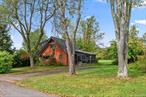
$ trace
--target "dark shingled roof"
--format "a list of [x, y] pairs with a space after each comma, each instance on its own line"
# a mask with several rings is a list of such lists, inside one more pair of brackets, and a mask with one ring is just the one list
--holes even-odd
[[[62, 49], [64, 49], [65, 52], [67, 52], [65, 41], [65, 40], [55, 37], [51, 36], [50, 38], [40, 43], [40, 48], [38, 49], [40, 49], [38, 53], [40, 55], [43, 50], [49, 45], [47, 45], [51, 40], [52, 39], [53, 40], [60, 45]], [[93, 55], [94, 53], [87, 52], [79, 50], [76, 46], [75, 49], [76, 47], [76, 52], [84, 53]]]
[[41, 50], [46, 47], [46, 46], [51, 40], [52, 39], [61, 46], [61, 48], [66, 50], [66, 47], [65, 40], [55, 37], [51, 36], [50, 38], [40, 43], [40, 50]]
[[44, 49], [48, 46], [47, 44], [52, 40], [53, 40], [60, 45], [63, 50], [64, 48], [65, 53], [67, 51], [66, 48], [65, 40], [55, 37], [51, 36], [49, 39], [45, 40], [44, 41], [40, 43], [38, 54], [39, 56], [41, 54]]

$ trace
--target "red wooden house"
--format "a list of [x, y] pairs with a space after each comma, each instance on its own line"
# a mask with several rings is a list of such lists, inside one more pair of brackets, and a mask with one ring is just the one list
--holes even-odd
[[[59, 38], [53, 37], [49, 38], [48, 40], [44, 41], [40, 44], [40, 47], [39, 56], [46, 59], [47, 60], [51, 58], [54, 58], [52, 59], [56, 62], [59, 62], [65, 65], [69, 64], [68, 63], [68, 58], [67, 51], [65, 43], [65, 40]], [[81, 62], [84, 63], [95, 63], [96, 61], [96, 54], [88, 52], [82, 51], [76, 48], [75, 53], [75, 63]]]

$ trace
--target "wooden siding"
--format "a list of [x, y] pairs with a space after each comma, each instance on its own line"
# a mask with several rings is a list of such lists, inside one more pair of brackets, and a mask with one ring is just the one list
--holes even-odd
[[55, 46], [54, 55], [53, 54], [53, 49], [51, 48], [51, 44], [53, 43], [50, 43], [43, 52], [42, 55], [43, 56], [50, 56], [53, 55], [55, 59], [57, 61], [55, 62], [60, 62], [65, 65], [67, 65], [68, 64], [67, 55], [66, 53], [58, 44], [54, 43]]

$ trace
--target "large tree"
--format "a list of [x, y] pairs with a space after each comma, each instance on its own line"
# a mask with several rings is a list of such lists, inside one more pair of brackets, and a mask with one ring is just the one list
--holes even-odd
[[86, 51], [95, 52], [97, 50], [97, 46], [101, 45], [100, 44], [99, 39], [100, 41], [103, 37], [103, 33], [99, 32], [100, 31], [99, 27], [99, 23], [97, 22], [95, 17], [94, 16], [90, 16], [92, 17], [89, 17], [85, 20], [81, 20], [80, 26], [79, 29], [80, 29], [77, 34], [78, 35], [77, 40], [77, 46], [81, 49]]
[[[55, 0], [1, 0], [3, 1], [1, 9], [1, 11], [7, 18], [7, 22], [13, 26], [17, 31], [18, 32], [19, 32], [23, 39], [25, 43], [27, 48], [27, 52], [29, 55], [31, 67], [33, 67], [34, 63], [33, 57], [34, 55], [33, 50], [36, 50], [38, 47], [42, 37], [43, 37], [44, 33], [44, 29], [47, 23], [52, 17], [54, 14], [56, 10], [55, 6], [54, 5]], [[40, 36], [39, 37], [36, 43], [35, 43], [33, 48], [32, 49], [31, 35], [30, 35], [31, 33], [35, 28], [40, 29], [38, 36]]]
[[[30, 43], [33, 50], [33, 53], [36, 54], [37, 54], [37, 53], [39, 49], [40, 48], [36, 49], [35, 50], [35, 45], [33, 45], [37, 43], [39, 38], [39, 35], [40, 31], [39, 33], [40, 29], [36, 29], [36, 30], [30, 33], [30, 37], [31, 41], [30, 42], [32, 43]], [[44, 33], [43, 37], [42, 37], [40, 42], [41, 42], [48, 39], [45, 33]], [[26, 52], [27, 50], [27, 46], [26, 42], [23, 42], [23, 47], [22, 47]], [[34, 55], [34, 57], [35, 57], [35, 56]]]
[[[135, 62], [137, 59], [138, 55], [139, 55], [143, 54], [144, 50], [143, 52], [143, 42], [141, 38], [139, 36], [138, 38], [138, 33], [139, 31], [137, 29], [135, 25], [132, 25], [130, 28], [128, 36], [128, 62]], [[111, 41], [111, 44], [109, 48], [108, 46], [108, 54], [109, 58], [116, 59], [117, 60], [118, 59], [117, 56], [118, 56], [117, 53], [116, 41]]]
[[126, 78], [128, 75], [127, 59], [128, 57], [128, 39], [129, 27], [131, 15], [131, 11], [134, 4], [136, 4], [140, 3], [140, 0], [108, 0], [110, 4], [112, 15], [114, 23], [116, 36], [117, 47], [118, 55], [118, 77], [122, 78]]
[[0, 51], [4, 51], [13, 52], [12, 49], [12, 41], [8, 31], [10, 30], [7, 28], [7, 25], [1, 24], [0, 25]]
[[[66, 40], [66, 44], [69, 64], [69, 74], [71, 75], [75, 74], [75, 47], [76, 35], [80, 21], [81, 15], [81, 5], [83, 0], [56, 0], [56, 5], [58, 8], [54, 21], [55, 25], [55, 27], [57, 30], [57, 32], [60, 32], [65, 39]], [[71, 23], [72, 24], [74, 24], [74, 26], [72, 30], [70, 30]]]

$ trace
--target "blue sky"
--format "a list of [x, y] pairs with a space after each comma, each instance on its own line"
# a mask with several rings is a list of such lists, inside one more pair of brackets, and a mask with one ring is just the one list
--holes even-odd
[[[101, 42], [105, 45], [103, 46], [109, 46], [109, 41], [113, 40], [114, 39], [115, 39], [114, 27], [113, 22], [111, 15], [111, 13], [109, 5], [101, 0], [85, 0], [85, 3], [84, 8], [82, 12], [82, 18], [84, 18], [84, 19], [90, 16], [95, 16], [98, 22], [99, 22], [100, 30], [100, 31], [105, 33], [104, 38]], [[138, 8], [133, 8], [132, 10], [131, 25], [134, 24], [136, 25], [139, 30], [140, 31], [139, 36], [142, 36], [146, 31], [146, 7], [142, 7]], [[21, 48], [22, 44], [22, 40], [23, 41], [21, 36], [13, 29], [9, 32], [11, 32], [11, 36], [13, 41], [13, 46], [17, 48], [17, 49]], [[47, 32], [47, 36], [49, 37], [53, 35], [55, 35], [56, 34], [51, 32], [51, 28], [50, 24], [47, 24], [45, 30]]]

